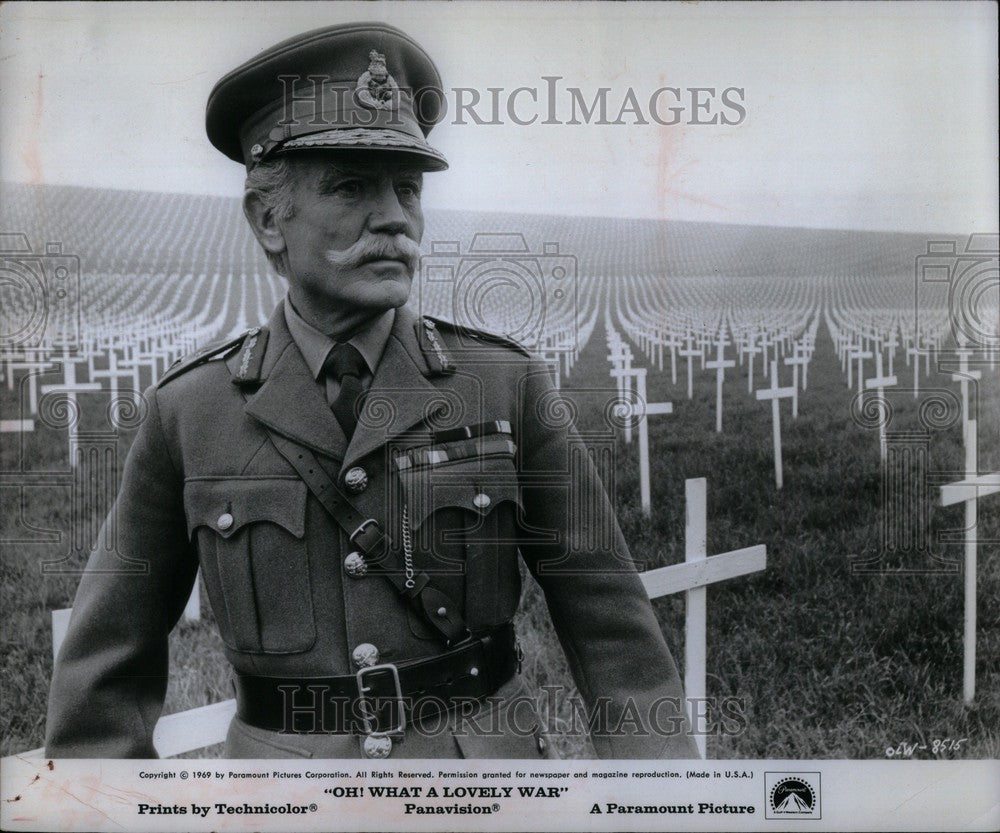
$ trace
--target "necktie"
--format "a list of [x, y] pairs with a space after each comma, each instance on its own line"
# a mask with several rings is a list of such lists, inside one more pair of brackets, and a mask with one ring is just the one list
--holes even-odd
[[360, 399], [364, 392], [361, 379], [367, 369], [367, 365], [361, 353], [351, 343], [336, 344], [331, 350], [324, 364], [324, 372], [340, 382], [340, 390], [331, 407], [336, 418], [348, 440], [352, 437], [357, 423], [357, 416], [360, 405]]

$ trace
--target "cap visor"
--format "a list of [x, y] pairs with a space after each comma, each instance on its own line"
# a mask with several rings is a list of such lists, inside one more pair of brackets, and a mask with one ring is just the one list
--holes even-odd
[[345, 149], [394, 151], [404, 153], [418, 157], [424, 170], [431, 171], [442, 171], [448, 169], [448, 162], [442, 154], [424, 142], [408, 134], [388, 129], [342, 129], [328, 130], [294, 138], [283, 143], [277, 152], [299, 149]]

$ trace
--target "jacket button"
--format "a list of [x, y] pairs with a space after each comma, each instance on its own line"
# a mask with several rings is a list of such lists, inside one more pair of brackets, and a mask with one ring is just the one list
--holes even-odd
[[221, 514], [217, 520], [217, 526], [220, 530], [225, 531], [229, 529], [233, 526], [234, 520], [233, 515], [228, 512]]
[[481, 492], [475, 495], [473, 499], [473, 504], [480, 509], [485, 509], [490, 505], [492, 501], [489, 495]]
[[344, 482], [347, 489], [353, 493], [359, 493], [364, 491], [368, 485], [368, 475], [364, 468], [360, 467], [353, 467], [346, 472], [344, 478]]
[[365, 757], [375, 759], [383, 759], [389, 757], [392, 750], [392, 739], [386, 736], [375, 736], [369, 735], [364, 738], [362, 744], [362, 750]]
[[355, 647], [352, 653], [352, 659], [356, 667], [361, 668], [371, 667], [378, 664], [379, 660], [379, 651], [372, 643], [362, 643]]
[[344, 560], [344, 569], [348, 576], [356, 579], [364, 577], [367, 573], [368, 567], [364, 558], [359, 552], [355, 551], [348, 554]]

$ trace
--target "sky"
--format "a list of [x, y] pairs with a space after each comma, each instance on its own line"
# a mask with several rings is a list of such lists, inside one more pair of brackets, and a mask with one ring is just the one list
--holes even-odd
[[[451, 108], [429, 139], [452, 163], [448, 172], [427, 175], [423, 202], [428, 208], [645, 217], [746, 224], [965, 233], [997, 230], [997, 6], [991, 3], [660, 4], [456, 3], [318, 3], [2, 4], [0, 15], [0, 180], [238, 196], [245, 171], [212, 148], [204, 133], [204, 104], [217, 78], [266, 47], [309, 28], [363, 19], [392, 22], [424, 45], [440, 69]], [[570, 124], [573, 87], [588, 105], [607, 87], [608, 121], [613, 122], [631, 90], [640, 107], [612, 124]], [[458, 96], [480, 95], [479, 117], [490, 121], [489, 88], [499, 89], [501, 124], [477, 124], [454, 108]], [[658, 124], [648, 111], [651, 96], [665, 86], [681, 90], [681, 103], [661, 94], [657, 115], [669, 122], [668, 106], [683, 104], [677, 124]], [[517, 94], [514, 115], [531, 125], [513, 123], [505, 106], [519, 86], [535, 92]], [[695, 110], [691, 88], [714, 89], [696, 94], [710, 109]], [[745, 116], [721, 100], [726, 89], [742, 106]], [[556, 124], [542, 125], [549, 102], [557, 108]], [[693, 124], [715, 116], [739, 123]], [[553, 75], [557, 94], [546, 98]]]

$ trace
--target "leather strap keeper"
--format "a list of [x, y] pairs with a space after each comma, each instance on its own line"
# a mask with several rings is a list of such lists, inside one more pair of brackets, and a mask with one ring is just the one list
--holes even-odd
[[472, 639], [456, 648], [431, 658], [393, 664], [400, 684], [397, 692], [393, 669], [379, 665], [363, 673], [364, 692], [359, 691], [359, 675], [297, 678], [268, 677], [235, 673], [233, 680], [237, 702], [237, 716], [246, 723], [264, 730], [288, 734], [366, 734], [371, 731], [386, 732], [400, 724], [402, 706], [408, 719], [419, 720], [434, 717], [457, 706], [461, 702], [478, 701], [492, 694], [517, 672], [518, 656], [513, 625], [508, 622], [483, 636]]

